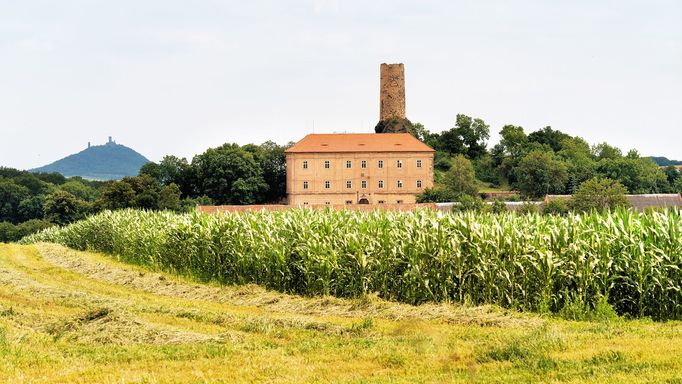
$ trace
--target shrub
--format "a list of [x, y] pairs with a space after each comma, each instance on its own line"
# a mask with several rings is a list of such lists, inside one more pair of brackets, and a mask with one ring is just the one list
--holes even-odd
[[626, 198], [627, 189], [618, 182], [607, 178], [601, 179], [595, 177], [581, 184], [572, 198], [571, 203], [572, 209], [583, 212], [592, 210], [603, 211], [613, 209], [619, 207], [628, 207], [629, 204]]
[[463, 211], [471, 211], [478, 212], [483, 210], [485, 204], [480, 198], [471, 196], [466, 194], [461, 194], [456, 197], [455, 201], [457, 204], [453, 205], [452, 209], [454, 212]]
[[536, 214], [538, 211], [538, 205], [532, 202], [524, 202], [523, 204], [516, 212], [521, 215], [527, 215]]
[[567, 200], [558, 199], [554, 200], [551, 200], [543, 204], [541, 209], [543, 214], [548, 215], [558, 215], [562, 216], [567, 214], [569, 211], [569, 205]]

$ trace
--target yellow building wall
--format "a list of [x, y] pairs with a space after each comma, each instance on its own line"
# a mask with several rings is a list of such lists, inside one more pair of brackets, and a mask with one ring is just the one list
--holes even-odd
[[[415, 203], [416, 195], [433, 186], [433, 154], [428, 152], [384, 152], [380, 153], [290, 153], [286, 154], [288, 204], [293, 205], [318, 205], [325, 204], [336, 205], [345, 204], [349, 201], [353, 204], [364, 198], [371, 204], [377, 204], [381, 201], [387, 204], [395, 204], [399, 202], [407, 204]], [[329, 169], [324, 167], [325, 161], [330, 161]], [[330, 181], [330, 188], [325, 188], [325, 181]], [[383, 161], [383, 168], [378, 168], [379, 160]], [[351, 161], [351, 168], [346, 167], [346, 161]], [[362, 160], [366, 161], [366, 168], [361, 167]], [[421, 160], [421, 168], [417, 168], [417, 160]], [[399, 159], [402, 163], [402, 167], [398, 168], [397, 163]], [[366, 181], [366, 188], [362, 188], [362, 180]], [[384, 184], [383, 188], [378, 187], [381, 179]], [[398, 187], [398, 180], [402, 181], [402, 188]], [[417, 187], [417, 180], [421, 180], [421, 187]], [[308, 188], [304, 190], [304, 184], [307, 180]], [[351, 188], [347, 187], [347, 181], [351, 181]], [[307, 169], [303, 164], [307, 161]]]

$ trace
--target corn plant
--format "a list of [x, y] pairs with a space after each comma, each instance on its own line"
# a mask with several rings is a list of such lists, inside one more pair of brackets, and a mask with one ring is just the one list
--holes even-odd
[[76, 249], [106, 252], [128, 262], [191, 276], [199, 280], [231, 284], [254, 283], [285, 292], [307, 295], [332, 295], [352, 298], [374, 292], [387, 299], [416, 304], [426, 302], [489, 303], [523, 310], [556, 312], [569, 303], [581, 303], [589, 309], [605, 299], [621, 314], [637, 317], [648, 316], [658, 319], [682, 319], [682, 218], [678, 211], [640, 213], [624, 210], [607, 213], [572, 214], [567, 217], [463, 212], [447, 214], [428, 210], [409, 212], [360, 212], [296, 209], [279, 212], [203, 214], [199, 213], [182, 214], [128, 210], [101, 213], [63, 228], [51, 228], [24, 239], [25, 243], [44, 241], [59, 243]]

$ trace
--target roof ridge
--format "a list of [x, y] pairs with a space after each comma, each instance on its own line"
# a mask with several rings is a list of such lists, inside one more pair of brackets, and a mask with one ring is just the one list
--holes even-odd
[[345, 152], [349, 153], [356, 152], [435, 152], [433, 149], [409, 133], [312, 133], [307, 135], [293, 146], [285, 151], [289, 153], [326, 153]]

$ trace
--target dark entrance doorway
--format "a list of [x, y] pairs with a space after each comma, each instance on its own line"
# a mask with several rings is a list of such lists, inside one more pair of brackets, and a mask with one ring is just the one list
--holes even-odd
[[361, 198], [358, 202], [358, 204], [369, 204], [369, 203], [368, 199], [364, 198]]

